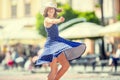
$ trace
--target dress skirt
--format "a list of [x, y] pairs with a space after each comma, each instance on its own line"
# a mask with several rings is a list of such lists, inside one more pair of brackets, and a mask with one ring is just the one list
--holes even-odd
[[39, 57], [40, 58], [36, 61], [36, 65], [40, 65], [45, 63], [49, 63], [52, 62], [53, 59], [57, 57], [58, 57], [63, 51], [67, 59], [68, 60], [72, 60], [80, 57], [84, 52], [86, 48], [86, 45], [83, 43], [74, 42], [69, 40], [63, 39], [65, 38], [57, 37], [56, 38], [52, 39], [54, 38], [50, 39], [52, 38], [47, 38], [46, 44], [45, 44], [43, 52]]

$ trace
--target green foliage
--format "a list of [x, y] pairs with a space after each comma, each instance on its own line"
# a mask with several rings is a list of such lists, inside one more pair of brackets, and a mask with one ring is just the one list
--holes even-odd
[[59, 15], [59, 16], [63, 16], [65, 18], [65, 22], [71, 19], [79, 17], [77, 16], [79, 15], [75, 12], [77, 11], [75, 11], [67, 4], [61, 6], [59, 7], [63, 9], [63, 10]]
[[117, 20], [120, 20], [120, 14], [117, 15]]
[[96, 4], [95, 6], [96, 8], [100, 8], [102, 6], [100, 4]]
[[89, 22], [92, 22], [98, 24], [100, 24], [100, 22], [98, 18], [96, 16], [94, 12], [80, 12], [79, 15], [79, 17], [83, 17], [87, 19], [86, 20]]
[[36, 27], [39, 32], [42, 36], [46, 37], [46, 34], [45, 29], [43, 24], [44, 22], [44, 18], [39, 12], [36, 16]]
[[82, 12], [74, 10], [67, 4], [61, 6], [59, 3], [60, 8], [64, 9], [63, 10], [63, 12], [58, 15], [61, 16], [65, 17], [65, 22], [71, 19], [79, 17], [86, 18], [86, 19], [88, 22], [92, 22], [95, 23], [100, 24], [100, 22], [98, 18], [96, 16], [94, 12]]

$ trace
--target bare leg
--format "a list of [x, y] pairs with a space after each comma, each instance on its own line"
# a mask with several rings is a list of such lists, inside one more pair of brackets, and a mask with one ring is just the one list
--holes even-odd
[[110, 71], [114, 71], [113, 70], [114, 65], [112, 63]]
[[66, 58], [65, 54], [63, 53], [59, 55], [57, 59], [58, 61], [62, 66], [60, 70], [58, 71], [54, 80], [59, 80], [64, 74], [68, 69], [70, 65], [67, 59]]
[[53, 60], [50, 64], [51, 71], [48, 76], [48, 80], [54, 80], [55, 77], [57, 73], [58, 68], [57, 63], [57, 58], [53, 59]]

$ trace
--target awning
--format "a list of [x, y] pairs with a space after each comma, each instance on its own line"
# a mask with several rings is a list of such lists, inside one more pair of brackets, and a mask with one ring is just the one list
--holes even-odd
[[100, 33], [102, 36], [112, 36], [116, 37], [120, 36], [120, 21], [117, 22], [109, 25], [108, 25], [101, 30]]
[[71, 39], [78, 38], [87, 38], [100, 37], [101, 36], [99, 31], [100, 31], [103, 27], [94, 23], [86, 22], [81, 22], [83, 23], [79, 23], [71, 26], [71, 27], [64, 30], [60, 32], [60, 36], [62, 36], [62, 37]]

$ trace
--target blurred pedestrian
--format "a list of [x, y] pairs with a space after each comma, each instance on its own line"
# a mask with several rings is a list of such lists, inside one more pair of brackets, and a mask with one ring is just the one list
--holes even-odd
[[3, 61], [2, 62], [3, 67], [4, 65], [4, 69], [6, 69], [13, 68], [14, 64], [14, 62], [12, 58], [12, 53], [10, 48], [8, 48], [5, 54], [5, 57]]
[[111, 65], [111, 72], [113, 69], [114, 66], [115, 68], [115, 73], [117, 71], [118, 61], [119, 59], [120, 61], [120, 46], [119, 44], [116, 52], [114, 47], [113, 46], [113, 50], [109, 60], [109, 65]]
[[117, 56], [120, 60], [120, 43], [117, 48], [116, 54], [116, 58]]
[[[84, 52], [86, 48], [85, 44], [83, 43], [74, 42], [67, 40], [64, 39], [59, 36], [58, 29], [58, 25], [56, 24], [61, 23], [65, 21], [65, 18], [63, 17], [57, 18], [57, 13], [62, 12], [62, 10], [57, 8], [57, 5], [56, 4], [52, 2], [48, 2], [45, 7], [43, 16], [45, 17], [44, 22], [44, 26], [46, 30], [48, 36], [47, 39], [46, 43], [44, 47], [44, 51], [43, 52], [36, 62], [36, 65], [45, 64], [45, 63], [49, 63], [49, 65], [51, 69], [51, 71], [48, 76], [48, 80], [59, 80], [64, 74], [68, 69], [70, 65], [69, 62], [69, 60], [72, 60], [77, 58], [81, 56]], [[58, 63], [61, 64], [61, 67], [58, 71]]]

